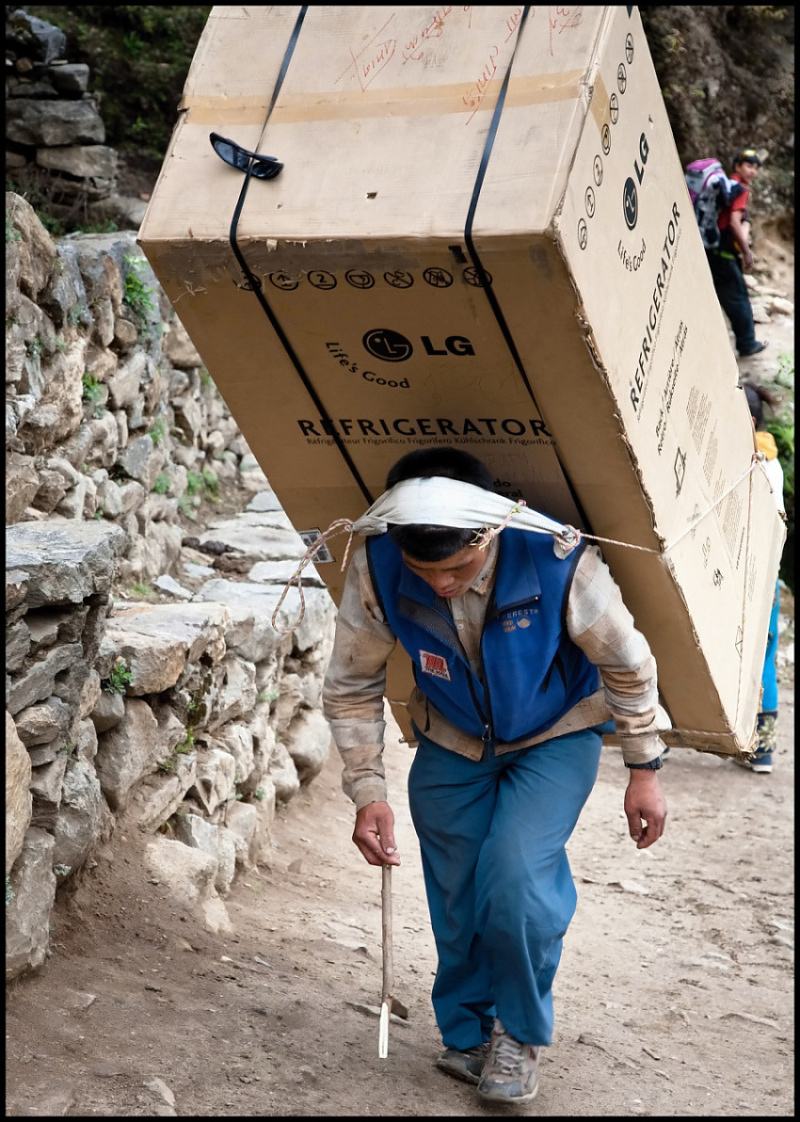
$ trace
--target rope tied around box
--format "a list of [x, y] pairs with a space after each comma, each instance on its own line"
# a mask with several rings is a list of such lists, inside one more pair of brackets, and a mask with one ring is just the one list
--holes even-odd
[[[308, 547], [300, 558], [296, 569], [285, 585], [271, 617], [272, 626], [279, 634], [286, 634], [298, 627], [304, 618], [305, 608], [302, 574], [329, 542], [343, 533], [349, 534], [340, 571], [347, 567], [354, 535], [385, 533], [390, 525], [411, 524], [475, 529], [476, 535], [471, 544], [483, 550], [508, 526], [532, 532], [552, 534], [555, 554], [564, 560], [584, 540], [651, 554], [663, 559], [758, 468], [764, 472], [765, 453], [755, 451], [748, 467], [731, 486], [690, 523], [676, 538], [661, 550], [587, 533], [567, 524], [560, 523], [529, 508], [524, 500], [513, 500], [464, 482], [442, 477], [417, 478], [403, 481], [386, 491], [357, 519], [340, 518], [332, 522]], [[280, 625], [278, 614], [292, 586], [297, 588], [300, 603], [299, 614], [294, 622]]]

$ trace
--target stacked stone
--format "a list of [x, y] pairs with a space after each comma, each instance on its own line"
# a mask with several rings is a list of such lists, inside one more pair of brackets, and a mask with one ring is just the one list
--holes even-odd
[[41, 965], [47, 949], [47, 922], [57, 882], [82, 865], [111, 820], [93, 767], [98, 742], [91, 715], [101, 696], [100, 678], [95, 666], [104, 631], [115, 561], [125, 544], [124, 531], [114, 526], [63, 520], [49, 523], [23, 523], [6, 528], [6, 738], [8, 758], [6, 777], [6, 914], [7, 970], [13, 976], [28, 965]]
[[[198, 905], [210, 930], [231, 930], [224, 902], [237, 871], [269, 860], [275, 804], [287, 801], [323, 767], [331, 735], [318, 706], [334, 607], [321, 587], [308, 587], [302, 624], [282, 635], [269, 624], [280, 593], [281, 583], [205, 582], [191, 604], [122, 603], [107, 611], [115, 560], [125, 546], [122, 529], [90, 522], [54, 520], [7, 528], [7, 641], [6, 898], [7, 979], [44, 962], [49, 942], [49, 918], [57, 885], [81, 869], [100, 840], [121, 823], [157, 836], [146, 850], [151, 873], [167, 881], [183, 901]], [[296, 601], [280, 615], [285, 626], [297, 608]]]
[[54, 243], [28, 203], [14, 194], [7, 194], [6, 375], [7, 523], [58, 517], [115, 521], [127, 531], [129, 542], [119, 574], [122, 580], [139, 581], [157, 577], [175, 564], [181, 545], [180, 514], [192, 515], [204, 493], [239, 479], [241, 467], [256, 472], [257, 465], [130, 233], [107, 235], [72, 235]]
[[69, 62], [65, 59], [66, 37], [60, 29], [19, 9], [6, 16], [6, 164], [9, 174], [27, 185], [34, 183], [37, 174], [47, 181], [46, 193], [52, 213], [65, 214], [75, 211], [77, 203], [90, 206], [113, 195], [116, 186], [117, 160], [116, 151], [104, 145], [105, 129], [95, 100], [88, 91], [90, 69], [86, 64]]
[[[147, 852], [152, 875], [202, 911], [205, 924], [218, 931], [229, 923], [223, 899], [237, 870], [269, 858], [272, 815], [319, 771], [329, 752], [330, 732], [319, 711], [322, 678], [330, 646], [334, 607], [315, 570], [307, 570], [303, 622], [294, 589], [280, 613], [285, 635], [269, 623], [286, 582], [304, 549], [130, 234], [69, 236], [54, 243], [24, 199], [7, 195], [7, 355], [6, 452], [8, 709], [7, 716], [7, 975], [40, 965], [47, 953], [49, 918], [56, 886], [85, 866], [100, 839], [121, 824], [154, 835]], [[201, 524], [197, 482], [211, 479], [247, 511]]]
[[210, 930], [231, 930], [224, 902], [236, 872], [270, 860], [272, 824], [277, 804], [287, 802], [321, 770], [329, 752], [330, 730], [318, 707], [334, 606], [323, 589], [309, 589], [306, 625], [282, 636], [268, 624], [281, 589], [258, 585], [259, 602], [245, 610], [243, 598], [233, 609], [213, 595], [213, 579], [190, 604], [135, 604], [117, 607], [109, 620], [98, 663], [102, 678], [113, 681], [115, 665], [127, 669], [125, 693], [105, 696], [99, 713], [97, 768], [100, 784], [113, 812], [154, 837], [146, 852], [151, 874], [170, 884], [177, 897], [199, 906]]

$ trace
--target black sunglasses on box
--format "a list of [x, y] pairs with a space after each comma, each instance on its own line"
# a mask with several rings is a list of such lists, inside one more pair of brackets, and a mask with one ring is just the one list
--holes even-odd
[[249, 171], [253, 177], [266, 180], [276, 177], [283, 168], [283, 164], [274, 157], [251, 152], [233, 141], [213, 132], [209, 136], [212, 146], [217, 154], [224, 162], [238, 170], [245, 172]]

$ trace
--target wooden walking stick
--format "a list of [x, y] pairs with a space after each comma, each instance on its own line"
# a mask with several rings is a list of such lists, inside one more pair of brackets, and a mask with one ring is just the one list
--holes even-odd
[[382, 946], [383, 958], [382, 999], [379, 1024], [379, 1035], [378, 1052], [379, 1058], [388, 1058], [388, 1043], [389, 1023], [393, 1000], [391, 992], [393, 984], [392, 969], [392, 909], [391, 886], [391, 865], [383, 865], [381, 897], [382, 907]]

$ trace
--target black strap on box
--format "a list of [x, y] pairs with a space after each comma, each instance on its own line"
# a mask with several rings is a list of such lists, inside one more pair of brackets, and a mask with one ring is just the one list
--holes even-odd
[[[503, 110], [506, 94], [515, 57], [530, 10], [530, 5], [524, 7], [518, 27], [517, 37], [495, 105], [470, 202], [464, 232], [465, 243], [478, 279], [492, 310], [505, 342], [527, 391], [538, 413], [542, 415], [521, 357], [486, 270], [483, 265], [473, 239], [473, 225], [476, 211]], [[554, 448], [555, 454], [574, 503], [585, 527], [590, 525], [578, 496]]]
[[520, 20], [516, 40], [497, 99], [488, 131], [469, 206], [464, 233], [465, 242], [478, 278], [487, 298], [519, 373], [534, 404], [538, 408], [525, 368], [497, 298], [491, 287], [491, 281], [481, 261], [473, 240], [473, 224], [476, 211], [502, 113], [513, 64], [530, 9], [529, 5], [524, 7]]
[[[262, 282], [251, 270], [237, 241], [238, 225], [251, 178], [251, 167], [248, 168], [230, 226], [229, 239], [233, 253], [246, 279], [242, 287], [253, 291], [255, 295], [318, 411], [325, 431], [330, 434], [367, 503], [371, 506], [374, 501], [334, 424], [302, 363], [264, 294]], [[266, 128], [287, 72], [309, 5], [303, 5], [300, 10], [284, 54], [263, 126], [261, 136]], [[256, 151], [261, 143], [260, 138]]]

